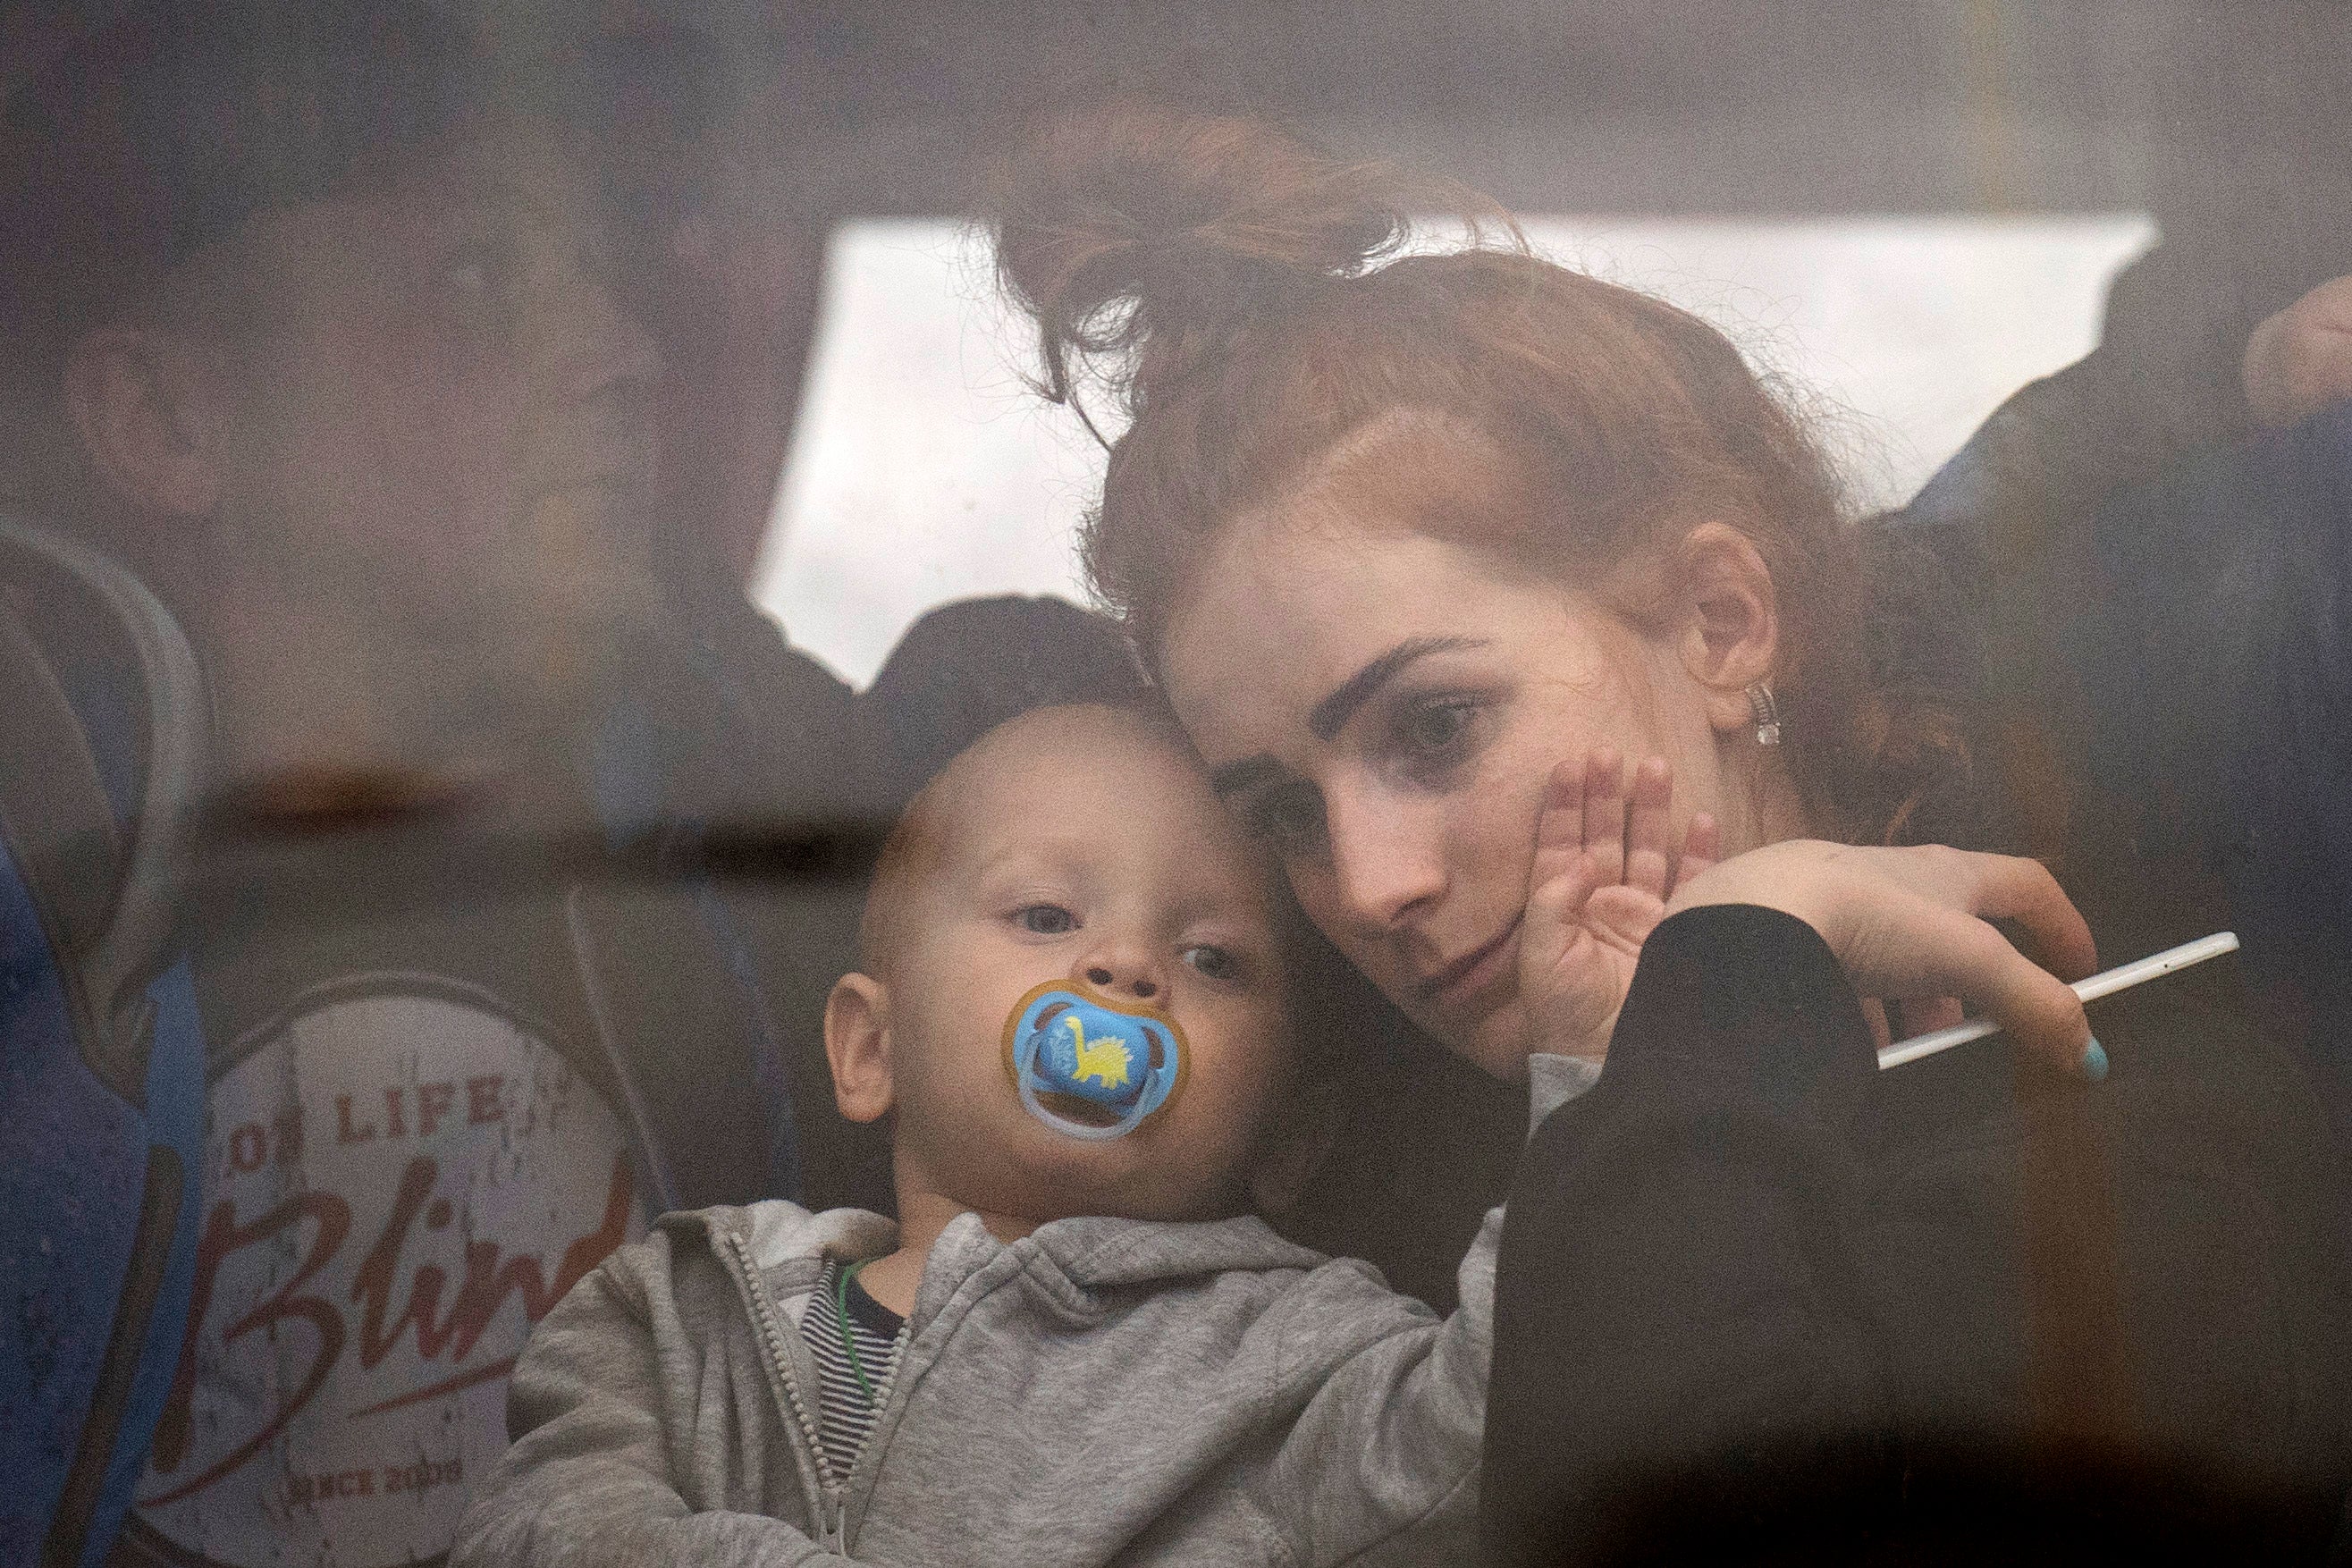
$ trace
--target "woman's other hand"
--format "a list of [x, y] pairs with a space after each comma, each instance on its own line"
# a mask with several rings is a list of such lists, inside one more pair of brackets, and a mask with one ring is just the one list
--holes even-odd
[[[2092, 1037], [2083, 1005], [2063, 980], [2080, 978], [2096, 968], [2095, 950], [2087, 925], [2047, 869], [2033, 860], [1929, 846], [1883, 849], [1794, 839], [1771, 845], [1687, 875], [1667, 902], [1666, 914], [1706, 904], [1745, 903], [1781, 910], [1814, 928], [1865, 998], [1952, 996], [1995, 1019], [2017, 1042], [2064, 1070], [2096, 1078], [2105, 1072], [2105, 1058]], [[2024, 956], [1988, 921], [1998, 917], [2017, 921], [2047, 968]]]
[[1678, 856], [1669, 853], [1673, 774], [1666, 760], [1652, 756], [1636, 769], [1628, 800], [1623, 761], [1615, 751], [1602, 747], [1580, 763], [1562, 762], [1552, 771], [1539, 820], [1519, 953], [1521, 991], [1529, 1021], [1528, 1050], [1602, 1058], [1643, 943], [1664, 914], [1674, 889], [1714, 863], [1719, 848], [1717, 826], [1706, 813], [1691, 818]]

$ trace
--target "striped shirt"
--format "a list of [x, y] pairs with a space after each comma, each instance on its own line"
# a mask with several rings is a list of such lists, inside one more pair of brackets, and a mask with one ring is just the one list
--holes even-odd
[[[854, 1279], [846, 1282], [845, 1300], [840, 1262], [828, 1257], [816, 1291], [802, 1320], [802, 1334], [820, 1370], [818, 1425], [825, 1465], [835, 1484], [844, 1484], [872, 1428], [898, 1358], [905, 1321], [874, 1300]], [[870, 1402], [855, 1372], [842, 1333], [845, 1314], [850, 1344], [876, 1397]]]

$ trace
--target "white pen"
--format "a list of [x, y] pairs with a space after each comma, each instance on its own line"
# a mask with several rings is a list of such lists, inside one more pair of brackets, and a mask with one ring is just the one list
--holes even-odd
[[[2240, 944], [2235, 933], [2223, 931], [2101, 973], [2072, 984], [2075, 994], [2085, 1004], [2196, 963], [2236, 951]], [[1900, 1066], [1997, 1032], [2000, 1026], [1990, 1019], [1976, 1019], [1895, 1042], [1877, 1052], [1877, 1063], [1882, 1070]]]

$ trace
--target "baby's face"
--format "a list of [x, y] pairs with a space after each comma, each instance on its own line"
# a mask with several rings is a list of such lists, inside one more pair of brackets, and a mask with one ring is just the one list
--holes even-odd
[[[1043, 1220], [1081, 1213], [1173, 1219], [1229, 1211], [1285, 1047], [1280, 965], [1270, 883], [1187, 754], [1138, 717], [1104, 708], [1066, 707], [1034, 711], [992, 731], [940, 780], [929, 871], [909, 892], [902, 936], [887, 976], [900, 1159], [968, 1207]], [[1059, 980], [1124, 1006], [1147, 1006], [1171, 1016], [1183, 1030], [1188, 1076], [1171, 1100], [1123, 1137], [1090, 1142], [1056, 1131], [1028, 1113], [1003, 1066], [1006, 1021], [1034, 987]]]

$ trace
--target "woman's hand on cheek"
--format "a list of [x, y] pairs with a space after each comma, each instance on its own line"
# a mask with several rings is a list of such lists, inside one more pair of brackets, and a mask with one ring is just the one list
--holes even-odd
[[1553, 770], [1540, 813], [1519, 948], [1519, 990], [1528, 1022], [1528, 1051], [1602, 1058], [1643, 943], [1664, 915], [1675, 888], [1712, 865], [1719, 849], [1716, 824], [1704, 814], [1692, 819], [1678, 858], [1668, 853], [1674, 776], [1664, 758], [1650, 758], [1636, 771], [1628, 802], [1622, 758], [1603, 748], [1578, 763], [1562, 763]]
[[[1780, 910], [1814, 927], [1864, 998], [1957, 996], [1973, 1012], [1990, 1014], [2019, 1043], [2064, 1071], [2096, 1076], [2103, 1067], [2080, 1002], [2061, 977], [2079, 978], [2095, 969], [2097, 956], [2086, 924], [2047, 869], [2033, 860], [1929, 846], [1884, 849], [1801, 840], [1769, 845], [1686, 878], [1669, 901], [1667, 914], [1706, 904], [1743, 903]], [[2017, 920], [2049, 969], [2024, 957], [1988, 921], [1998, 918]]]

